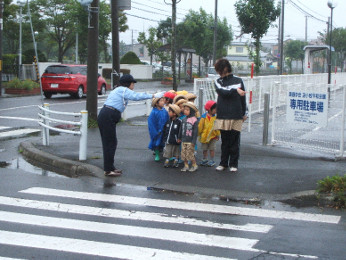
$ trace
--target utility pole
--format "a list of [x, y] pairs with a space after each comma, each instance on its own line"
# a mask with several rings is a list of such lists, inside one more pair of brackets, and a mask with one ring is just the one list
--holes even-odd
[[[173, 78], [173, 90], [177, 91], [177, 87], [176, 70], [176, 29], [176, 6], [177, 2], [176, 0], [172, 0], [172, 32], [171, 51], [171, 58]], [[191, 72], [192, 74], [192, 71]]]
[[305, 42], [307, 42], [307, 36], [308, 22], [308, 16], [305, 16]]
[[213, 66], [216, 62], [216, 48], [217, 32], [217, 12], [218, 4], [218, 0], [215, 0], [215, 8], [214, 25], [214, 30], [213, 47]]
[[118, 0], [111, 0], [111, 10], [112, 30], [112, 76], [111, 89], [119, 85], [120, 67], [119, 46], [119, 27]]
[[281, 19], [281, 33], [280, 50], [280, 73], [278, 74], [282, 75], [283, 71], [283, 50], [284, 34], [284, 8], [285, 4], [284, 0], [282, 0], [282, 4]]
[[87, 73], [87, 93], [86, 108], [88, 112], [89, 118], [89, 123], [91, 119], [97, 121], [97, 93], [98, 71], [98, 47], [99, 25], [99, 0], [93, 0], [91, 4], [88, 7], [88, 12], [89, 17], [88, 22], [88, 50]]
[[2, 49], [2, 40], [3, 22], [3, 12], [4, 4], [3, 0], [0, 0], [0, 97], [2, 94], [2, 70], [3, 66]]

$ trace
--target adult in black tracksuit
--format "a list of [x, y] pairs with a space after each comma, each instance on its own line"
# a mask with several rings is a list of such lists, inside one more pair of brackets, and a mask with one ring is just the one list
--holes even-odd
[[218, 95], [217, 104], [217, 114], [215, 122], [214, 129], [219, 129], [221, 133], [221, 160], [219, 165], [216, 170], [221, 171], [229, 167], [231, 172], [237, 172], [240, 146], [240, 134], [243, 122], [246, 120], [247, 116], [246, 114], [247, 110], [246, 106], [245, 89], [242, 79], [233, 75], [231, 65], [227, 59], [219, 59], [215, 64], [215, 69], [221, 77], [215, 81], [216, 91]]

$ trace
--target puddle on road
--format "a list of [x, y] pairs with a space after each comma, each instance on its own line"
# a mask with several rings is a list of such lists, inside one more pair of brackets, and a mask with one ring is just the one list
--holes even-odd
[[34, 166], [28, 162], [26, 161], [21, 157], [18, 158], [8, 162], [0, 162], [0, 167], [3, 168], [14, 169], [18, 169], [31, 173], [44, 176], [56, 177], [69, 178], [69, 177], [62, 175]]

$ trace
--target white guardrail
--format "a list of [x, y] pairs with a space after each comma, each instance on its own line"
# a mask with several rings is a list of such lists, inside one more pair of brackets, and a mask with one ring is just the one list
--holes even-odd
[[[42, 135], [43, 137], [43, 145], [48, 147], [49, 143], [49, 130], [76, 135], [80, 135], [79, 152], [79, 160], [86, 160], [87, 147], [88, 119], [88, 111], [84, 110], [78, 113], [67, 112], [55, 111], [49, 109], [49, 104], [44, 102], [43, 106], [38, 106], [41, 113], [37, 113], [40, 119], [41, 120], [37, 123], [43, 127]], [[79, 130], [70, 130], [62, 129], [50, 126], [50, 122], [62, 123], [77, 126], [79, 126]], [[80, 121], [72, 121], [62, 120], [50, 117], [51, 114], [64, 115], [69, 116], [80, 117]]]

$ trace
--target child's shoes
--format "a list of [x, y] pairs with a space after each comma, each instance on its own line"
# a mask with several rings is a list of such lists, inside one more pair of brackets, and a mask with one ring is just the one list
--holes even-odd
[[178, 168], [179, 166], [179, 161], [176, 159], [175, 159], [172, 166], [174, 168]]
[[207, 159], [203, 159], [200, 163], [201, 166], [206, 166], [208, 164], [208, 160]]
[[169, 159], [166, 159], [164, 163], [164, 168], [168, 168], [169, 166]]
[[215, 161], [211, 160], [205, 164], [207, 165], [205, 166], [212, 167], [216, 164]]
[[188, 170], [191, 172], [195, 172], [198, 168], [197, 164], [193, 166]]

